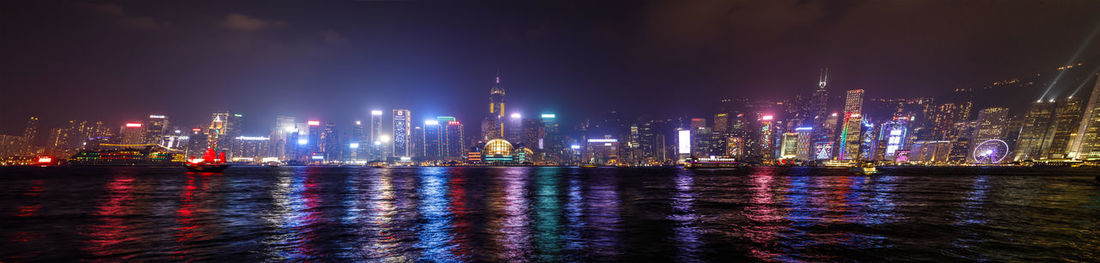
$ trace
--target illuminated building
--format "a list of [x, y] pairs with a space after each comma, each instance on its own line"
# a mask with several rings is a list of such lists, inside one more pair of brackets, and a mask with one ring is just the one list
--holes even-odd
[[120, 139], [119, 143], [124, 144], [145, 144], [145, 132], [144, 125], [140, 122], [126, 122], [120, 129], [121, 141]]
[[738, 159], [742, 157], [745, 145], [744, 144], [744, 139], [741, 137], [731, 137], [726, 137], [726, 156]]
[[275, 124], [269, 137], [271, 146], [272, 156], [277, 157], [281, 160], [289, 160], [291, 153], [287, 150], [293, 148], [295, 141], [290, 140], [290, 135], [298, 132], [295, 124], [296, 118], [288, 116], [277, 115], [275, 119]]
[[689, 128], [688, 130], [682, 129], [677, 129], [677, 149], [678, 159], [682, 160], [683, 159], [690, 156], [692, 152], [692, 145], [691, 136], [692, 132]]
[[692, 134], [691, 136], [692, 140], [692, 153], [691, 151], [692, 156], [700, 157], [701, 156], [708, 156], [712, 155], [710, 151], [712, 147], [712, 133], [710, 128], [703, 126], [701, 127], [695, 127], [691, 128]]
[[720, 134], [724, 134], [728, 132], [729, 128], [729, 113], [717, 113], [714, 118], [714, 123], [713, 132]]
[[[505, 135], [505, 139], [511, 142], [515, 142], [519, 144], [524, 144], [525, 140], [523, 135], [523, 118], [522, 114], [518, 113], [511, 113], [507, 119], [506, 125], [504, 127], [506, 131]], [[522, 145], [529, 147], [533, 147], [536, 145]]]
[[897, 156], [896, 155], [898, 150], [907, 149], [908, 129], [907, 118], [895, 118], [894, 120], [886, 122], [881, 125], [879, 137], [880, 145], [884, 146], [881, 156], [875, 156], [877, 160], [895, 161]]
[[440, 124], [438, 120], [435, 119], [425, 120], [421, 133], [422, 137], [418, 139], [420, 140], [422, 145], [420, 154], [421, 160], [432, 161], [442, 160], [446, 149], [446, 145], [444, 141], [444, 132], [445, 126]]
[[[429, 159], [429, 157], [425, 155], [428, 150], [425, 147], [425, 138], [426, 140], [425, 129], [419, 126], [415, 126], [410, 130], [409, 151], [409, 160], [422, 161], [436, 160], [434, 159]], [[438, 147], [433, 149], [437, 155], [438, 152]], [[432, 135], [438, 139], [438, 132]], [[433, 154], [431, 158], [435, 158], [438, 156]], [[433, 139], [432, 143], [436, 143]]]
[[466, 148], [464, 132], [464, 128], [462, 124], [453, 117], [444, 116], [436, 118], [442, 124], [444, 124], [441, 145], [443, 145], [443, 159], [451, 161], [458, 161], [462, 159]]
[[797, 133], [797, 146], [795, 159], [803, 161], [811, 161], [812, 156], [813, 152], [813, 127], [800, 127], [795, 129], [795, 133]]
[[538, 118], [524, 118], [522, 123], [521, 144], [533, 151], [536, 154], [528, 159], [534, 162], [543, 160], [542, 158], [546, 148], [546, 145], [544, 140], [546, 131]]
[[515, 163], [522, 164], [528, 164], [533, 163], [533, 158], [534, 152], [530, 149], [526, 147], [519, 147], [514, 150], [513, 155], [513, 159]]
[[782, 159], [795, 159], [797, 156], [799, 139], [798, 141], [798, 133], [792, 132], [787, 132], [782, 134], [779, 157]]
[[33, 155], [35, 152], [35, 146], [34, 148], [35, 140], [39, 132], [38, 128], [39, 124], [39, 118], [35, 116], [29, 117], [25, 127], [24, 133], [22, 138], [23, 142], [24, 149], [23, 151], [25, 155]]
[[383, 131], [382, 121], [383, 111], [379, 110], [371, 110], [370, 128], [370, 132], [369, 141], [371, 144], [369, 158], [373, 160], [380, 159], [384, 156], [381, 138]]
[[775, 151], [773, 148], [774, 133], [776, 133], [774, 125], [774, 116], [770, 115], [765, 115], [760, 118], [759, 141], [759, 149], [758, 153], [766, 163], [775, 159]]
[[406, 109], [393, 109], [393, 124], [392, 129], [393, 133], [392, 138], [392, 157], [410, 157], [410, 147], [409, 142], [411, 134], [411, 120], [410, 111]]
[[618, 160], [618, 154], [620, 147], [620, 143], [618, 139], [613, 138], [609, 135], [605, 135], [604, 138], [598, 138], [588, 139], [586, 144], [585, 154], [586, 154], [585, 158], [586, 163], [606, 165], [616, 164]]
[[951, 135], [955, 123], [968, 120], [973, 103], [968, 101], [963, 103], [948, 103], [942, 104], [937, 107], [929, 108], [932, 112], [925, 114], [930, 117], [927, 121], [931, 122], [932, 130], [929, 139], [938, 140], [955, 140]]
[[827, 113], [828, 101], [827, 80], [828, 82], [828, 69], [822, 69], [822, 70], [819, 76], [818, 88], [814, 91], [807, 109], [808, 110], [807, 117], [812, 120], [812, 128], [814, 128], [814, 141], [832, 141], [827, 139], [828, 136], [827, 129], [824, 129], [825, 122], [828, 117]]
[[1038, 160], [1043, 156], [1042, 151], [1042, 146], [1047, 139], [1047, 133], [1053, 121], [1052, 117], [1055, 105], [1054, 101], [1044, 101], [1040, 100], [1032, 103], [1025, 115], [1024, 120], [1019, 137], [1016, 142], [1013, 161]]
[[828, 160], [832, 158], [833, 154], [833, 148], [834, 142], [814, 142], [814, 152], [813, 156], [814, 160]]
[[540, 116], [540, 121], [543, 127], [542, 138], [540, 138], [541, 144], [541, 152], [543, 155], [541, 159], [553, 162], [560, 162], [564, 159], [565, 151], [565, 142], [560, 131], [559, 124], [555, 113], [542, 113]]
[[348, 142], [349, 150], [348, 160], [358, 161], [367, 156], [366, 152], [369, 147], [365, 147], [370, 144], [367, 137], [368, 135], [362, 121], [356, 120], [352, 128], [350, 141]]
[[24, 148], [23, 137], [19, 136], [5, 135], [0, 135], [0, 157], [7, 157], [18, 156], [23, 155]]
[[948, 162], [948, 156], [951, 146], [951, 141], [941, 140], [935, 141], [917, 141], [913, 143], [908, 155], [909, 162], [929, 164], [940, 164]]
[[[993, 107], [980, 110], [973, 133], [968, 140], [971, 142], [981, 142], [992, 139], [1005, 139], [1006, 127], [1008, 120], [1008, 116], [1009, 109], [1002, 107]], [[967, 150], [967, 154], [973, 152], [977, 144], [970, 144]], [[976, 162], [971, 158], [966, 158], [970, 162]], [[971, 153], [966, 155], [972, 157]]]
[[485, 143], [483, 148], [481, 157], [483, 162], [489, 164], [509, 164], [514, 162], [513, 155], [513, 146], [507, 141], [503, 139], [492, 139]]
[[324, 158], [326, 160], [339, 160], [342, 155], [342, 151], [348, 146], [340, 142], [336, 128], [336, 124], [333, 122], [326, 122], [322, 128], [319, 136], [317, 137], [318, 141], [318, 150]]
[[1047, 132], [1044, 142], [1040, 150], [1044, 155], [1039, 159], [1062, 159], [1066, 158], [1066, 153], [1070, 151], [1069, 146], [1074, 133], [1078, 131], [1083, 111], [1083, 106], [1079, 97], [1068, 97], [1064, 99], [1056, 102], [1056, 106], [1054, 110], [1053, 121]]
[[839, 147], [837, 156], [839, 160], [858, 160], [861, 156], [861, 147], [863, 144], [863, 118], [862, 114], [863, 94], [863, 89], [857, 89], [855, 90], [848, 90], [845, 102], [844, 111], [845, 113], [843, 125], [841, 129], [838, 143]]
[[690, 129], [693, 130], [698, 130], [699, 128], [703, 128], [707, 127], [705, 118], [692, 118], [690, 121]]
[[501, 84], [500, 74], [498, 71], [494, 85], [491, 86], [489, 94], [489, 111], [482, 124], [482, 139], [487, 141], [494, 139], [504, 138], [504, 119], [505, 103], [504, 105], [505, 91]]
[[270, 137], [254, 136], [239, 136], [234, 138], [234, 145], [237, 145], [230, 154], [232, 156], [230, 160], [234, 162], [257, 163], [269, 152], [270, 141]]
[[167, 134], [168, 130], [169, 120], [165, 115], [157, 114], [150, 114], [143, 124], [145, 129], [144, 142], [142, 143], [153, 144], [162, 144], [163, 137]]
[[[1093, 84], [1091, 90], [1091, 94], [1084, 110], [1077, 133], [1077, 139], [1071, 145], [1071, 149], [1068, 157], [1080, 160], [1095, 160], [1100, 159], [1100, 82], [1094, 73], [1092, 80]], [[1085, 87], [1088, 86], [1086, 81]]]

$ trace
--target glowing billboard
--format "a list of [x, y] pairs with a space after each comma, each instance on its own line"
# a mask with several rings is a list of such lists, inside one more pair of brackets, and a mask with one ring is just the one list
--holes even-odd
[[683, 154], [691, 154], [691, 130], [678, 130], [678, 153]]

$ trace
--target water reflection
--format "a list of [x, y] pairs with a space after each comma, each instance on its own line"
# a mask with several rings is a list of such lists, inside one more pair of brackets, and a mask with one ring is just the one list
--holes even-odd
[[242, 168], [219, 175], [190, 174], [182, 171], [133, 168], [90, 170], [77, 177], [63, 175], [26, 177], [12, 175], [0, 187], [0, 218], [0, 261], [272, 261], [459, 262], [716, 261], [873, 261], [913, 260], [932, 261], [1093, 261], [1100, 247], [1100, 187], [1091, 176], [921, 176], [911, 175], [853, 176], [820, 169], [767, 167], [732, 171], [691, 171], [668, 169], [501, 168], [393, 168], [304, 167]]
[[424, 251], [420, 259], [437, 262], [449, 262], [456, 261], [455, 251], [456, 245], [452, 243], [453, 239], [450, 226], [452, 219], [449, 209], [449, 203], [447, 199], [447, 176], [444, 172], [445, 168], [434, 167], [421, 169], [420, 204], [420, 213], [423, 218], [423, 223], [418, 226], [418, 231], [419, 242], [416, 246]]
[[[105, 257], [120, 254], [129, 254], [139, 250], [138, 236], [131, 234], [137, 227], [127, 222], [126, 217], [135, 213], [133, 203], [135, 199], [133, 193], [135, 177], [128, 174], [122, 174], [113, 178], [105, 185], [106, 193], [92, 215], [96, 217], [96, 222], [83, 232], [88, 235], [88, 244], [83, 248], [96, 257]], [[119, 256], [124, 260], [131, 256]]]
[[701, 232], [698, 224], [699, 218], [693, 207], [695, 202], [695, 194], [692, 189], [694, 184], [693, 174], [687, 171], [682, 171], [674, 178], [675, 182], [676, 191], [672, 199], [673, 214], [668, 217], [676, 223], [674, 230], [674, 238], [677, 244], [677, 259], [681, 262], [700, 262], [699, 254], [702, 243], [700, 239]]
[[498, 247], [493, 256], [495, 261], [525, 261], [530, 259], [530, 233], [528, 227], [530, 220], [528, 216], [528, 207], [526, 187], [528, 168], [514, 168], [503, 168], [491, 170], [493, 175], [497, 176], [499, 181], [488, 195], [490, 200], [488, 209], [493, 213], [490, 217], [489, 232], [492, 236], [493, 243]]

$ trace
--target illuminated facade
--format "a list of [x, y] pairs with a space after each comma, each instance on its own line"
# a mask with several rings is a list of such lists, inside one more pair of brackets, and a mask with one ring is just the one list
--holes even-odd
[[507, 141], [503, 139], [493, 139], [488, 141], [482, 149], [481, 159], [484, 163], [491, 164], [506, 164], [514, 162], [513, 155], [513, 146]]
[[744, 139], [741, 137], [735, 137], [731, 136], [726, 138], [726, 156], [738, 159], [742, 157], [744, 153]]
[[[968, 140], [970, 142], [983, 142], [989, 140], [996, 139], [1001, 140], [1005, 139], [1006, 129], [1008, 122], [1008, 115], [1009, 109], [1002, 107], [993, 107], [980, 110], [973, 133]], [[972, 153], [977, 145], [977, 143], [970, 143], [967, 148], [967, 153]], [[970, 163], [977, 161], [972, 158], [966, 158]], [[969, 154], [967, 156], [973, 157]]]
[[410, 111], [406, 109], [393, 109], [393, 124], [392, 129], [393, 133], [392, 138], [392, 150], [391, 152], [393, 157], [410, 157], [411, 121]]
[[120, 129], [121, 141], [120, 139], [119, 143], [124, 144], [145, 144], [145, 132], [144, 125], [140, 122], [126, 122]]
[[861, 147], [863, 144], [863, 118], [862, 114], [863, 94], [863, 89], [848, 90], [844, 108], [845, 115], [838, 142], [839, 147], [837, 156], [839, 160], [856, 160], [860, 159], [862, 154]]
[[1077, 132], [1077, 138], [1071, 145], [1071, 150], [1068, 157], [1080, 160], [1096, 160], [1100, 159], [1100, 81], [1096, 75], [1092, 79], [1093, 83], [1090, 96], [1084, 110], [1081, 122]]
[[498, 71], [494, 85], [490, 88], [489, 97], [489, 111], [482, 123], [482, 139], [488, 141], [488, 140], [504, 138], [505, 104], [505, 91], [502, 86], [500, 74]]

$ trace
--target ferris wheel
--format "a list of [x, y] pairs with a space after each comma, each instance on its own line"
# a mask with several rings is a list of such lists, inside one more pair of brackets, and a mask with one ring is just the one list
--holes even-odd
[[982, 142], [975, 147], [971, 156], [973, 161], [978, 164], [999, 164], [1007, 155], [1009, 150], [1008, 145], [1005, 141], [997, 139], [991, 139]]

